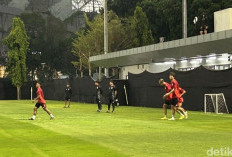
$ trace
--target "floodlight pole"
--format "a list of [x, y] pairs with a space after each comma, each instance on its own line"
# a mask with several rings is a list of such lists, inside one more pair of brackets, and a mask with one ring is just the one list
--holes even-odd
[[[104, 0], [104, 54], [107, 54], [108, 52], [108, 20], [107, 9], [108, 11], [107, 6], [107, 0]], [[105, 68], [105, 76], [108, 77], [109, 77], [109, 72], [107, 68]]]
[[187, 38], [187, 0], [182, 0], [182, 16], [183, 30], [183, 38]]

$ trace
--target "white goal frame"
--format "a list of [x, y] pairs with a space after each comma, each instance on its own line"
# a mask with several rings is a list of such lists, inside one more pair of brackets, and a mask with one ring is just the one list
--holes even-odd
[[[205, 94], [204, 97], [204, 112], [207, 113], [209, 113], [207, 111], [206, 96], [210, 96], [213, 104], [214, 109], [216, 114], [221, 114], [223, 113], [219, 113], [218, 110], [219, 109], [218, 104], [218, 96], [221, 95], [225, 104], [225, 107], [228, 114], [229, 112], [226, 102], [225, 98], [223, 93], [219, 93], [217, 94]], [[216, 102], [213, 101], [213, 96], [216, 96]]]

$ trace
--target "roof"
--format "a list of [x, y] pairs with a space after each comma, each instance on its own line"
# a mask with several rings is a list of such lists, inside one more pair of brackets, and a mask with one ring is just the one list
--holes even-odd
[[107, 68], [112, 67], [118, 67], [134, 65], [145, 64], [151, 63], [157, 61], [161, 61], [167, 58], [171, 58], [180, 59], [183, 57], [189, 58], [191, 57], [195, 57], [199, 55], [205, 56], [213, 53], [217, 54], [228, 53], [232, 53], [232, 30], [225, 30], [227, 31], [218, 32], [202, 35], [172, 41], [155, 44], [136, 48], [120, 51], [90, 57], [90, 60], [93, 64]]
[[20, 15], [22, 12], [22, 10], [15, 8], [7, 6], [1, 6], [0, 4], [0, 13], [4, 13], [12, 15]]

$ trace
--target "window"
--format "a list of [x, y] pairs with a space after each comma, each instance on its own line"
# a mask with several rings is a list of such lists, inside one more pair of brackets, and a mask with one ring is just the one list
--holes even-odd
[[210, 70], [219, 70], [217, 71], [221, 70], [225, 70], [231, 68], [231, 64], [228, 64], [224, 65], [218, 65], [208, 66], [204, 67]]
[[189, 71], [195, 69], [194, 67], [189, 67], [185, 68], [178, 68], [179, 71]]

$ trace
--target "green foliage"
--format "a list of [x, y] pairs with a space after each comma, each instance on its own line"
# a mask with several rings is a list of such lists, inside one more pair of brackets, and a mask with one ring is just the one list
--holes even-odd
[[[21, 15], [21, 19], [22, 18], [25, 24], [28, 35], [30, 38], [30, 51], [27, 56], [27, 64], [28, 66], [27, 73], [30, 79], [30, 80], [34, 80], [36, 74], [41, 80], [48, 79], [57, 78], [57, 72], [60, 71], [64, 74], [68, 74], [71, 77], [74, 73], [74, 66], [70, 63], [73, 57], [71, 52], [72, 48], [72, 41], [73, 35], [69, 32], [67, 32], [66, 28], [65, 23], [60, 20], [49, 14], [45, 17], [38, 13], [25, 13]], [[46, 63], [44, 66], [40, 63]]]
[[155, 42], [159, 42], [159, 38], [164, 36], [166, 40], [171, 40], [178, 39], [182, 37], [182, 1], [180, 0], [175, 1], [171, 0], [165, 0], [159, 1], [157, 0], [153, 1], [147, 0], [145, 0], [139, 4], [143, 9], [147, 15], [149, 23], [149, 28], [151, 28], [153, 34], [152, 34], [155, 39]]
[[134, 11], [138, 3], [142, 2], [144, 0], [108, 0], [108, 6], [109, 10], [113, 10], [118, 16], [122, 17], [126, 17], [133, 16]]
[[[207, 17], [208, 31], [209, 32], [213, 32], [214, 30], [214, 12], [232, 7], [232, 1], [224, 0], [216, 1], [218, 0], [207, 0], [203, 1], [199, 0], [192, 0], [188, 1], [188, 10], [189, 8], [188, 15], [188, 32], [189, 36], [193, 36], [194, 35], [199, 34], [200, 29], [200, 25], [203, 13]], [[198, 24], [194, 28], [193, 20], [195, 16], [198, 16], [199, 20]]]
[[12, 81], [12, 83], [14, 86], [21, 87], [22, 85], [26, 80], [26, 56], [28, 49], [29, 45], [28, 38], [25, 27], [23, 21], [19, 18], [13, 18], [13, 21], [12, 28], [9, 35], [3, 40], [4, 44], [9, 47], [8, 56], [7, 71]]
[[[82, 73], [85, 69], [89, 69], [89, 75], [91, 75], [91, 71], [94, 67], [93, 66], [89, 61], [89, 57], [95, 55], [102, 54], [104, 51], [104, 19], [102, 15], [98, 14], [93, 21], [90, 21], [86, 15], [85, 14], [86, 29], [84, 29], [76, 33], [77, 39], [76, 37], [73, 41], [73, 54], [78, 57], [78, 61], [74, 61], [73, 63], [78, 70]], [[111, 11], [111, 12], [108, 13], [108, 17], [109, 23], [108, 21], [109, 41], [109, 52], [111, 52], [121, 50], [126, 48], [130, 48], [133, 44], [130, 33], [124, 28], [122, 23], [121, 22], [121, 21], [115, 13]]]
[[154, 41], [151, 30], [149, 30], [148, 20], [146, 15], [143, 11], [141, 7], [136, 7], [134, 14], [134, 15], [132, 23], [132, 30], [134, 31], [135, 37], [134, 42], [135, 46], [142, 46], [152, 44]]
[[[109, 0], [109, 9], [113, 10], [120, 17], [127, 18], [131, 17], [136, 6], [140, 6], [147, 16], [149, 23], [147, 27], [151, 29], [153, 38], [155, 39], [155, 42], [159, 42], [159, 37], [165, 37], [167, 41], [174, 40], [182, 38], [182, 0], [134, 0], [136, 1], [128, 0], [129, 1], [121, 0]], [[209, 28], [208, 31], [209, 33], [214, 31], [214, 17], [213, 19], [214, 12], [220, 10], [232, 7], [232, 1], [224, 0], [187, 0], [188, 7], [187, 5], [188, 17], [188, 36], [194, 36], [199, 34], [201, 19], [204, 12], [207, 17], [207, 23]], [[200, 21], [195, 25], [193, 24], [193, 20], [196, 15]]]
[[30, 51], [28, 51], [27, 56], [27, 73], [29, 77], [30, 80], [35, 80], [35, 74], [41, 67], [41, 63], [45, 61], [42, 60], [41, 54], [42, 56], [44, 51], [45, 53], [46, 47], [46, 30], [45, 21], [43, 17], [40, 14], [36, 13], [23, 13], [25, 14], [21, 14], [21, 17], [24, 22], [29, 39], [30, 45], [29, 44]]

